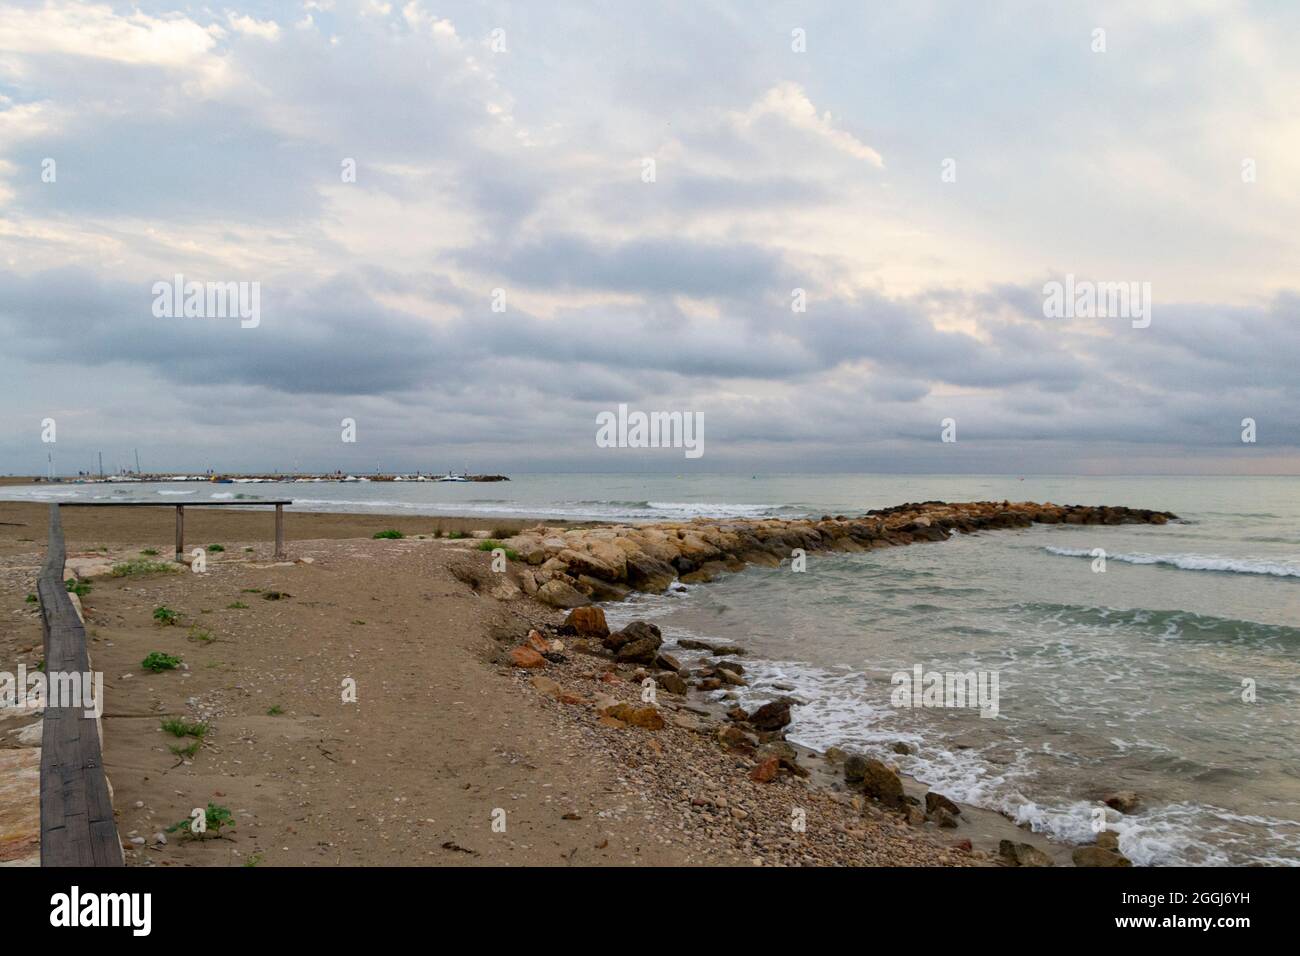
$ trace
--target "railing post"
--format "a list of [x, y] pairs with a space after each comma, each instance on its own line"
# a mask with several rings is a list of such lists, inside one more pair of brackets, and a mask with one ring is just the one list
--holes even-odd
[[283, 506], [277, 503], [275, 506], [275, 552], [274, 557], [280, 559], [284, 557], [284, 537], [283, 514]]
[[184, 554], [184, 509], [182, 505], [176, 505], [176, 512], [175, 543], [175, 561], [179, 563], [183, 562]]

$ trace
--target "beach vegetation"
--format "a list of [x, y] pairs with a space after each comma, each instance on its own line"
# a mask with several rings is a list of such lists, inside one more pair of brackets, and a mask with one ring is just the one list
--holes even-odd
[[74, 593], [79, 597], [83, 597], [89, 593], [92, 589], [90, 584], [73, 578], [65, 581], [66, 590], [70, 593]]
[[212, 632], [197, 625], [192, 625], [189, 630], [187, 637], [189, 641], [205, 644], [213, 643], [216, 639]]
[[154, 621], [161, 626], [171, 626], [177, 624], [179, 620], [179, 614], [174, 610], [164, 605], [155, 608], [152, 615]]
[[181, 718], [168, 718], [161, 721], [161, 729], [177, 737], [190, 737], [201, 739], [207, 735], [209, 727], [205, 722], [191, 722]]
[[406, 536], [400, 531], [393, 529], [389, 529], [377, 532], [371, 537], [374, 539], [401, 539]]
[[284, 712], [283, 708], [279, 705], [274, 705], [266, 711], [268, 716], [278, 716], [283, 714]]
[[206, 549], [208, 553], [217, 553], [224, 552], [225, 550], [224, 546], [220, 544], [209, 544]]
[[34, 604], [38, 602], [38, 596], [34, 593], [28, 593], [26, 596], [26, 603]]
[[504, 547], [499, 541], [492, 539], [485, 539], [478, 544], [478, 550], [488, 552], [495, 550], [499, 548], [504, 552], [507, 558], [512, 561], [520, 560], [517, 552], [510, 548]]
[[144, 670], [154, 673], [158, 673], [169, 670], [173, 670], [180, 666], [181, 658], [161, 652], [155, 651], [150, 653], [143, 659], [141, 666]]
[[156, 549], [150, 548], [144, 549], [139, 553], [146, 556], [157, 556], [159, 552]]
[[187, 745], [170, 745], [169, 748], [172, 754], [183, 759], [189, 759], [194, 757], [200, 749], [202, 744], [202, 740], [193, 740]]
[[462, 539], [468, 537], [467, 533], [460, 531], [453, 531], [448, 534], [448, 539]]
[[236, 826], [232, 811], [229, 808], [209, 802], [204, 812], [204, 827], [196, 833], [193, 825], [195, 821], [190, 818], [186, 818], [167, 828], [168, 833], [180, 832], [193, 838], [204, 839], [210, 834], [219, 837], [223, 828]]
[[235, 601], [228, 605], [227, 604], [227, 609], [238, 610], [247, 609], [249, 606], [241, 601]]
[[124, 577], [150, 574], [171, 573], [178, 573], [180, 569], [179, 565], [173, 562], [150, 561], [143, 559], [134, 559], [113, 565], [110, 573], [114, 577]]

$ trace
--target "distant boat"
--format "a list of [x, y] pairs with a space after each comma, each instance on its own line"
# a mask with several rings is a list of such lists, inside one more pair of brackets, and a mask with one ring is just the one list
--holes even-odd
[[458, 476], [453, 474], [449, 471], [447, 475], [436, 479], [439, 482], [468, 482], [470, 479], [464, 476]]

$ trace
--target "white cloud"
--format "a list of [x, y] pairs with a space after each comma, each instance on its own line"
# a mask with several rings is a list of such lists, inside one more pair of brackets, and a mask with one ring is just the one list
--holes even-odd
[[745, 112], [731, 114], [734, 123], [740, 128], [748, 130], [761, 125], [764, 120], [774, 118], [790, 127], [804, 131], [827, 142], [835, 149], [882, 169], [885, 163], [878, 152], [849, 133], [837, 128], [829, 112], [819, 113], [800, 85], [792, 82], [784, 82], [771, 88]]
[[[232, 13], [228, 13], [228, 21], [237, 32], [247, 35], [273, 41], [279, 38], [280, 26], [274, 21], [259, 21], [251, 16]], [[309, 15], [307, 19], [309, 23], [311, 19]]]
[[137, 11], [118, 17], [108, 5], [51, 3], [35, 9], [0, 8], [0, 48], [10, 53], [41, 54], [56, 53], [102, 59], [131, 64], [147, 64], [174, 67], [188, 66], [211, 50], [217, 41], [212, 31], [179, 14], [157, 19]]

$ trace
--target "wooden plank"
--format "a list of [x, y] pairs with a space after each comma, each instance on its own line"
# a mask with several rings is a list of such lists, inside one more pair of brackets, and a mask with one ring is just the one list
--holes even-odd
[[[123, 866], [124, 861], [103, 767], [102, 751], [94, 718], [84, 716], [85, 706], [75, 700], [72, 706], [54, 706], [50, 700], [44, 714], [41, 763], [41, 866]], [[59, 672], [85, 674], [90, 672], [85, 631], [61, 579], [66, 555], [58, 504], [51, 505], [48, 555], [36, 585], [41, 605], [47, 675]]]

